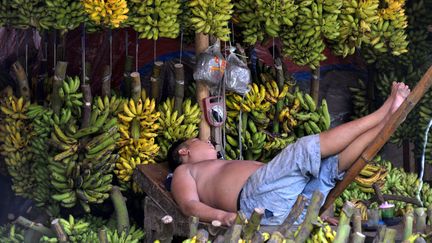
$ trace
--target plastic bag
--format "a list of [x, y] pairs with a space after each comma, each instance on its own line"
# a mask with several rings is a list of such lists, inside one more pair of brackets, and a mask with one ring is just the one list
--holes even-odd
[[251, 73], [249, 69], [246, 64], [237, 57], [232, 49], [227, 59], [227, 66], [225, 74], [225, 81], [226, 89], [232, 91], [236, 92], [242, 95], [249, 91], [248, 83], [251, 83]]
[[201, 53], [198, 57], [193, 75], [195, 80], [200, 80], [204, 81], [207, 85], [211, 86], [215, 86], [219, 85], [222, 80], [225, 70], [226, 62], [220, 51], [220, 43], [218, 40], [214, 45], [209, 47], [205, 52]]

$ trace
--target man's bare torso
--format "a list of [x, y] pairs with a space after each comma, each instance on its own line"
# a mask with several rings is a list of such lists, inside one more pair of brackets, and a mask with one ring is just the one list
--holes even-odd
[[[218, 160], [209, 160], [190, 164], [180, 165], [187, 168], [187, 170], [180, 170], [189, 172], [196, 182], [198, 195], [201, 202], [215, 208], [221, 209], [226, 211], [235, 212], [237, 211], [237, 199], [240, 191], [247, 180], [255, 171], [263, 165], [263, 163], [252, 161], [240, 161]], [[175, 173], [174, 176], [179, 176], [177, 179], [181, 178], [181, 174]]]

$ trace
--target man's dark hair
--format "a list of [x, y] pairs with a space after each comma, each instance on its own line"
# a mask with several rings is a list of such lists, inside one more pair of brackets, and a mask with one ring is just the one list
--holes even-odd
[[185, 140], [179, 140], [175, 142], [174, 142], [169, 149], [167, 154], [167, 158], [170, 171], [172, 172], [182, 163], [181, 158], [179, 154], [179, 150], [187, 146], [185, 142], [187, 141]]

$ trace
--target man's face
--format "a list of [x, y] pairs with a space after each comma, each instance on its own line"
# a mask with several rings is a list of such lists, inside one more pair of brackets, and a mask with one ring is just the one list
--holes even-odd
[[194, 138], [187, 141], [187, 149], [189, 152], [189, 160], [195, 162], [212, 159], [216, 159], [217, 157], [217, 152], [214, 147], [210, 141], [203, 141], [197, 138]]

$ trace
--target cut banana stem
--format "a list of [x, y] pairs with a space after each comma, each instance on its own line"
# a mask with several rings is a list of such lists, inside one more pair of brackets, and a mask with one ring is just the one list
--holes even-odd
[[184, 73], [184, 69], [183, 64], [179, 63], [178, 63], [174, 65], [175, 69], [175, 81], [176, 79], [175, 86], [175, 98], [174, 109], [176, 112], [177, 110], [179, 115], [182, 115], [183, 111], [182, 112], [182, 107], [184, 96], [184, 88], [185, 84]]
[[68, 63], [67, 62], [59, 61], [56, 65], [54, 74], [53, 83], [53, 89], [51, 97], [51, 101], [53, 110], [55, 114], [59, 115], [62, 103], [61, 99], [59, 95], [59, 91], [62, 86], [64, 80], [66, 75], [66, 71]]
[[129, 232], [130, 225], [128, 212], [126, 204], [125, 199], [122, 194], [119, 187], [113, 185], [112, 190], [110, 195], [113, 202], [114, 207], [116, 214], [117, 224], [117, 228], [118, 232]]
[[404, 214], [404, 225], [403, 240], [406, 240], [412, 235], [413, 231], [413, 221], [414, 219], [413, 212], [410, 210]]
[[109, 98], [111, 95], [111, 82], [112, 76], [111, 69], [110, 65], [105, 65], [103, 70], [102, 79], [102, 88], [101, 93], [102, 97], [108, 96]]
[[343, 243], [348, 242], [348, 239], [351, 228], [348, 223], [339, 227], [338, 228], [338, 229], [335, 240], [334, 239], [333, 243]]
[[164, 64], [164, 63], [160, 61], [157, 61], [154, 63], [152, 75], [150, 79], [151, 83], [151, 90], [152, 98], [154, 98], [157, 104], [158, 102], [159, 104], [160, 91], [160, 87], [163, 87], [161, 76], [161, 71]]
[[140, 73], [138, 72], [134, 72], [130, 75], [132, 79], [131, 90], [131, 98], [136, 102], [140, 99], [141, 95], [141, 86]]
[[27, 100], [30, 100], [30, 90], [27, 75], [24, 69], [18, 60], [12, 66], [12, 67], [14, 71], [18, 82], [19, 90], [19, 95], [23, 97]]

